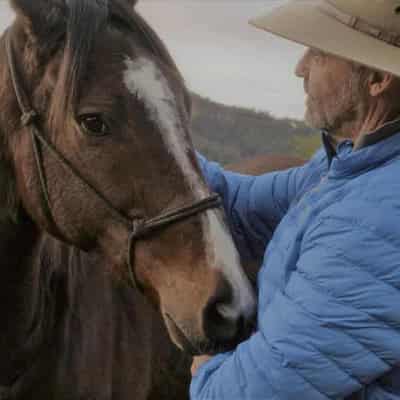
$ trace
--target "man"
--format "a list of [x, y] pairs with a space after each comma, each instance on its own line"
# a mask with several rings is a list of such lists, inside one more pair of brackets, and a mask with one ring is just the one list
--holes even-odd
[[256, 177], [249, 177], [224, 171], [217, 165], [200, 158], [204, 173], [212, 189], [221, 194], [237, 245], [244, 260], [264, 259], [258, 278], [259, 303], [257, 331], [231, 353], [195, 359], [192, 370], [194, 376], [191, 387], [191, 400], [213, 399], [224, 400], [343, 399], [356, 393], [357, 398], [379, 400], [400, 399], [400, 0], [295, 0], [252, 22], [255, 26], [310, 47], [296, 67], [296, 74], [303, 79], [307, 100], [306, 119], [310, 125], [323, 131], [324, 147], [303, 167]]

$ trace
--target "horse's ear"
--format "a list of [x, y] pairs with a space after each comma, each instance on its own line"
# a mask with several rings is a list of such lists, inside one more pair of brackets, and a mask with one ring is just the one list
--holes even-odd
[[9, 0], [12, 7], [22, 22], [24, 28], [28, 35], [36, 37], [48, 38], [48, 36], [64, 30], [67, 17], [67, 6], [65, 0]]

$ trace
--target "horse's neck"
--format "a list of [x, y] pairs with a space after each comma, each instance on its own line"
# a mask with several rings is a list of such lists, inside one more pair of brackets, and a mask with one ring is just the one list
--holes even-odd
[[42, 235], [28, 219], [18, 224], [8, 220], [3, 220], [0, 224], [0, 252], [1, 266], [0, 293], [0, 313], [1, 317], [0, 328], [0, 384], [5, 384], [10, 379], [14, 378], [13, 366], [17, 368], [22, 368], [26, 358], [30, 357], [36, 350], [42, 340], [42, 321], [39, 314], [44, 315], [44, 295], [40, 292], [38, 272], [36, 268], [41, 268], [36, 260], [42, 239]]
[[[28, 266], [33, 257], [35, 250], [40, 239], [40, 235], [33, 224], [26, 220], [17, 224], [9, 219], [0, 221], [0, 248], [1, 270], [2, 277], [0, 281], [0, 292], [3, 299], [7, 299], [10, 296], [15, 297], [18, 293], [18, 288], [28, 279], [32, 272]], [[12, 314], [7, 311], [11, 304], [3, 301], [0, 304], [1, 315]]]

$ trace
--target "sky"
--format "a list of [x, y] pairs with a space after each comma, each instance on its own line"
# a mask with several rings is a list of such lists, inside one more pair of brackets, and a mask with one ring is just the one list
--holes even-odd
[[[294, 69], [297, 61], [304, 51], [304, 47], [274, 36], [249, 25], [248, 20], [265, 12], [283, 2], [283, 0], [139, 0], [137, 8], [164, 41], [177, 63], [189, 88], [199, 94], [224, 104], [241, 106], [269, 112], [278, 117], [289, 117], [301, 119], [304, 114], [304, 98], [302, 81], [294, 76]], [[13, 15], [5, 0], [0, 0], [0, 32], [12, 21]]]

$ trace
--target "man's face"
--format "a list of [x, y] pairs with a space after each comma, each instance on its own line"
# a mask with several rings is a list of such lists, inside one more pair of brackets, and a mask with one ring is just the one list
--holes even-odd
[[361, 82], [361, 76], [357, 67], [352, 63], [343, 59], [312, 49], [308, 49], [296, 67], [296, 75], [304, 79], [304, 89], [307, 95], [306, 104], [306, 113], [305, 118], [307, 123], [312, 127], [318, 129], [325, 129], [333, 134], [340, 135], [346, 135], [346, 132], [340, 131], [344, 124], [355, 120], [365, 97]]

